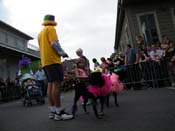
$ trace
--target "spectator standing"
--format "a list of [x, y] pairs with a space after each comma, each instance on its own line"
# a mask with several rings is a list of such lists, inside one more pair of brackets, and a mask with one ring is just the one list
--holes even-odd
[[[125, 56], [125, 65], [130, 65], [128, 66], [129, 70], [128, 74], [131, 74], [132, 76], [129, 81], [140, 81], [140, 77], [138, 77], [139, 73], [138, 72], [134, 72], [135, 70], [139, 70], [139, 65], [135, 63], [138, 63], [139, 57], [137, 50], [134, 48], [129, 44], [128, 44], [126, 49]], [[138, 83], [134, 83], [136, 84], [131, 84], [127, 85], [127, 87], [128, 89], [132, 87], [132, 85], [134, 89], [140, 89], [141, 87], [142, 86]]]
[[171, 38], [167, 35], [162, 35], [162, 42], [160, 42], [164, 45], [168, 44], [171, 40]]
[[76, 53], [79, 58], [78, 61], [81, 60], [82, 61], [83, 59], [84, 62], [84, 66], [86, 67], [84, 67], [87, 74], [88, 76], [90, 73], [90, 65], [89, 61], [85, 55], [83, 55], [83, 50], [80, 48], [76, 50]]
[[171, 86], [175, 86], [175, 48], [173, 46], [173, 41], [170, 41], [170, 43], [166, 44], [165, 53], [165, 57], [168, 67], [168, 74], [170, 78], [171, 82]]
[[136, 49], [131, 47], [131, 46], [132, 45], [128, 44], [126, 49], [125, 58], [125, 65], [126, 65], [130, 64], [128, 65], [133, 64], [138, 62], [138, 54]]
[[145, 62], [149, 59], [148, 58], [146, 54], [142, 48], [139, 52], [139, 62]]
[[41, 88], [43, 96], [46, 96], [47, 89], [45, 87], [45, 78], [46, 80], [45, 75], [44, 70], [43, 70], [41, 66], [40, 66], [37, 71], [36, 71], [34, 75], [37, 81], [37, 82]]
[[38, 42], [40, 50], [41, 62], [42, 68], [43, 68], [48, 82], [48, 86], [47, 91], [48, 99], [50, 106], [50, 110], [49, 117], [50, 119], [59, 120], [66, 120], [74, 118], [72, 117], [74, 116], [67, 113], [62, 109], [61, 105], [60, 96], [61, 82], [63, 81], [64, 75], [61, 63], [61, 56], [64, 57], [68, 57], [67, 53], [62, 49], [55, 29], [54, 26], [58, 25], [57, 24], [55, 21], [55, 16], [51, 15], [47, 15], [44, 17], [44, 21], [42, 24], [44, 27], [41, 31], [38, 36]]
[[161, 60], [162, 56], [160, 52], [155, 45], [152, 45], [152, 51], [150, 53], [150, 59], [155, 62], [159, 62]]
[[119, 56], [116, 56], [113, 60], [115, 68], [116, 67], [120, 67], [118, 66], [124, 65], [125, 61], [125, 57], [123, 53], [121, 52], [119, 52], [118, 55]]

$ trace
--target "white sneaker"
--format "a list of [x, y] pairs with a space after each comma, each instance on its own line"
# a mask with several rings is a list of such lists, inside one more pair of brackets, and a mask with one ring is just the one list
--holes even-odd
[[62, 120], [60, 115], [59, 114], [55, 114], [54, 116], [54, 120], [58, 121]]
[[54, 120], [58, 121], [61, 120], [69, 120], [73, 119], [73, 115], [69, 114], [64, 111], [62, 111], [58, 114], [56, 113], [54, 117]]
[[61, 115], [62, 120], [69, 120], [73, 119], [73, 115], [72, 114], [64, 113]]
[[49, 115], [49, 119], [54, 119], [55, 115], [55, 112], [50, 112]]

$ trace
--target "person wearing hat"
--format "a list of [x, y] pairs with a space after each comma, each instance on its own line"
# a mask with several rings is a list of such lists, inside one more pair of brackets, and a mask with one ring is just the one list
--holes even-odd
[[40, 50], [41, 63], [42, 67], [44, 70], [46, 77], [48, 81], [48, 86], [47, 91], [48, 99], [50, 106], [50, 110], [49, 117], [50, 119], [59, 120], [65, 120], [72, 119], [73, 117], [73, 115], [71, 115], [65, 112], [61, 107], [60, 95], [61, 83], [63, 80], [63, 71], [61, 63], [61, 57], [68, 57], [67, 53], [63, 50], [59, 42], [55, 27], [57, 24], [55, 21], [55, 16], [51, 15], [45, 15], [44, 20], [42, 24], [44, 26], [40, 33], [38, 35], [38, 42]]

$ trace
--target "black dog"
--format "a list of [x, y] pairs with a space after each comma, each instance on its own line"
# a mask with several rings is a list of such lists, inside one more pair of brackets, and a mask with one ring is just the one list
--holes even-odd
[[[75, 114], [77, 110], [77, 101], [79, 100], [80, 96], [82, 96], [84, 101], [83, 108], [86, 114], [87, 113], [88, 113], [86, 108], [86, 104], [87, 104], [89, 98], [91, 101], [91, 103], [95, 116], [99, 119], [104, 115], [103, 110], [105, 98], [105, 96], [99, 96], [97, 97], [92, 94], [94, 93], [89, 92], [87, 88], [87, 87], [89, 84], [98, 87], [96, 88], [101, 88], [105, 83], [105, 81], [102, 76], [101, 72], [94, 72], [96, 73], [91, 73], [87, 79], [81, 79], [77, 80], [77, 82], [75, 88], [75, 92], [74, 103], [72, 107], [72, 113], [75, 117]], [[100, 101], [101, 109], [101, 113], [98, 113], [97, 106], [97, 99], [101, 100]]]
[[114, 100], [116, 108], [117, 107], [119, 107], [117, 96], [117, 93], [116, 92], [112, 92], [108, 94], [108, 96], [107, 94], [105, 98], [106, 106], [109, 107], [109, 102], [110, 96], [112, 93]]

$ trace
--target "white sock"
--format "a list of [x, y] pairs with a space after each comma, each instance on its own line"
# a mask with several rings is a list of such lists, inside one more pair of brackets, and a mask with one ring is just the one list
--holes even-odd
[[61, 107], [55, 107], [55, 112], [59, 114], [61, 110]]
[[51, 106], [49, 107], [50, 111], [51, 112], [55, 112], [56, 111], [55, 108], [57, 107], [53, 106]]

